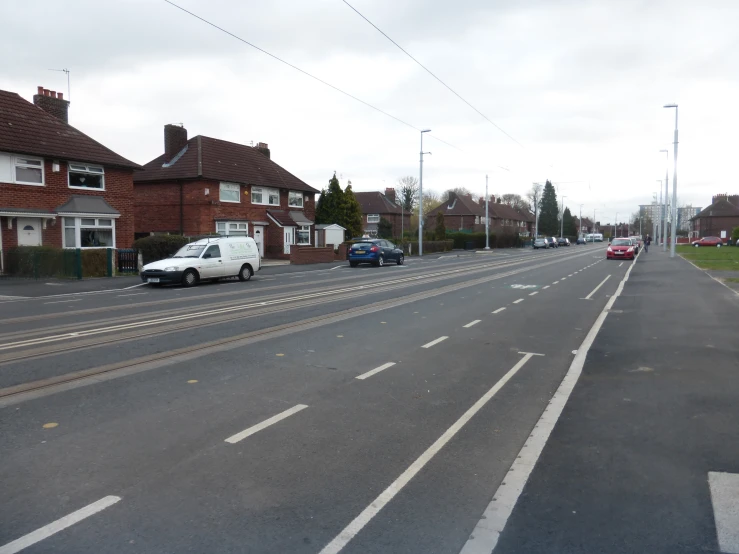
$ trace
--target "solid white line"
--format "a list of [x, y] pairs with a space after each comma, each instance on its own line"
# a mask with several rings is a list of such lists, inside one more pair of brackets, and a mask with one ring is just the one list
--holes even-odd
[[624, 262], [621, 262], [618, 267], [619, 267], [623, 266]]
[[131, 293], [127, 294], [117, 295], [117, 297], [125, 297], [139, 295], [144, 295], [148, 294], [147, 292], [144, 292], [140, 293]]
[[739, 554], [739, 474], [720, 472], [708, 472], [708, 478], [718, 542], [720, 552], [726, 554]]
[[530, 359], [534, 354], [527, 353], [487, 392], [450, 427], [393, 482], [368, 506], [352, 521], [326, 546], [321, 550], [319, 554], [338, 554], [377, 514], [381, 509], [391, 501], [394, 497], [465, 425]]
[[620, 295], [635, 264], [631, 264], [614, 295], [609, 299], [577, 351], [568, 371], [544, 412], [534, 427], [530, 436], [520, 451], [517, 457], [470, 536], [459, 554], [489, 554], [495, 549], [499, 536], [503, 531], [520, 495], [538, 460], [544, 447], [572, 392], [582, 372], [588, 352], [616, 300]]
[[[121, 289], [111, 289], [111, 291], [116, 290], [128, 290], [134, 288], [140, 287], [149, 284], [146, 282], [142, 282], [142, 283]], [[109, 292], [107, 291], [99, 291], [102, 292]]]
[[234, 444], [280, 421], [308, 407], [307, 405], [299, 404], [291, 408], [264, 421], [224, 440], [227, 442]]
[[447, 337], [449, 336], [443, 336], [422, 346], [422, 348], [429, 348], [449, 338]]
[[537, 292], [539, 291], [535, 291], [531, 293], [530, 292], [529, 296], [533, 296], [539, 293]]
[[482, 320], [475, 320], [463, 326], [465, 328], [469, 328], [475, 325], [481, 321]]
[[81, 299], [73, 299], [71, 300], [64, 300], [48, 302], [44, 302], [45, 305], [48, 304], [65, 303], [81, 301]]
[[543, 287], [543, 290], [550, 288], [550, 285], [547, 285]]
[[0, 554], [14, 554], [35, 544], [91, 516], [113, 505], [122, 499], [117, 496], [107, 496], [99, 500], [26, 535], [12, 542], [0, 547]]
[[516, 300], [513, 303], [513, 304], [517, 304], [524, 301], [526, 299], [521, 298]]
[[496, 314], [501, 312], [507, 309], [505, 308], [507, 307], [501, 307], [490, 313]]
[[609, 274], [589, 295], [584, 298], [586, 299], [590, 299], [593, 295], [596, 291], [597, 292], [600, 287], [609, 279], [611, 275]]
[[376, 368], [356, 377], [356, 379], [363, 380], [390, 367], [397, 365], [393, 362], [388, 362]]

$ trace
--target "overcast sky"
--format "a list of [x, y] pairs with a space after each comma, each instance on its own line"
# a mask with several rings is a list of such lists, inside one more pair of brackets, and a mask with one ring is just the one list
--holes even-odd
[[[424, 187], [440, 191], [460, 185], [482, 195], [488, 173], [491, 193], [525, 193], [534, 181], [554, 180], [570, 208], [609, 222], [651, 201], [667, 166], [660, 149], [670, 149], [670, 195], [672, 190], [672, 146], [675, 111], [661, 108], [666, 103], [680, 104], [679, 202], [705, 207], [714, 193], [739, 191], [734, 173], [739, 123], [739, 0], [353, 0], [349, 2], [519, 143], [514, 142], [442, 86], [340, 0], [176, 0], [182, 6], [266, 50], [418, 128], [433, 129], [425, 140]], [[70, 123], [125, 157], [142, 164], [163, 153], [163, 124], [183, 123], [189, 132], [243, 143], [268, 142], [275, 161], [316, 188], [324, 187], [334, 170], [358, 190], [382, 190], [404, 175], [418, 175], [419, 133], [311, 79], [160, 0], [39, 0], [2, 0], [4, 27], [0, 39], [3, 56], [0, 86], [31, 100], [37, 85], [67, 92], [66, 75], [48, 68], [71, 69]]]

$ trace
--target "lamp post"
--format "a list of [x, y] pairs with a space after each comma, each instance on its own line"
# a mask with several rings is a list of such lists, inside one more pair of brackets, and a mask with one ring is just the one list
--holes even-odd
[[673, 159], [674, 164], [673, 171], [673, 185], [672, 208], [672, 224], [670, 252], [670, 257], [674, 258], [676, 254], [675, 250], [676, 246], [677, 216], [677, 168], [678, 146], [678, 104], [668, 104], [663, 107], [666, 108], [675, 108], [674, 146]]
[[[658, 246], [660, 243], [660, 239], [664, 237], [664, 234], [662, 229], [663, 221], [663, 215], [664, 207], [662, 203], [662, 192], [661, 190], [662, 180], [657, 180], [658, 183], [660, 183], [659, 193], [659, 220], [655, 224], [655, 228], [656, 230], [654, 238]], [[657, 193], [655, 193], [655, 203], [657, 200]], [[663, 249], [666, 248], [666, 244]]]
[[489, 243], [489, 226], [488, 203], [488, 175], [486, 175], [485, 203], [485, 225], [486, 243], [485, 250], [490, 250]]
[[582, 208], [583, 204], [580, 204], [579, 217], [578, 234], [578, 238], [582, 238]]
[[564, 209], [564, 200], [566, 197], [567, 196], [562, 196], [562, 203], [561, 220], [560, 239], [563, 235], [563, 227]]
[[616, 235], [617, 226], [618, 214], [616, 211], [616, 215], [614, 223], [614, 239]]
[[423, 134], [432, 131], [429, 129], [420, 130], [420, 156], [419, 179], [419, 225], [418, 234], [419, 246], [418, 248], [419, 256], [422, 256], [423, 252], [423, 158], [424, 154], [423, 149]]
[[593, 226], [592, 230], [593, 238], [593, 242], [595, 242], [594, 233], [595, 235], [596, 229], [596, 208], [594, 208]]
[[[663, 228], [662, 230], [663, 246], [662, 251], [666, 252], [667, 223], [668, 185], [668, 171], [669, 151], [665, 149], [658, 151], [666, 154], [666, 174], [664, 184], [665, 189], [664, 194], [665, 201], [663, 218], [661, 223]], [[662, 215], [662, 205], [660, 209]]]

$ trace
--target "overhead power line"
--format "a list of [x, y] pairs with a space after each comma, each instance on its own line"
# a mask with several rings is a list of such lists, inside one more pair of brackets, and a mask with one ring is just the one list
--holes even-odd
[[[379, 108], [359, 98], [304, 70], [248, 41], [225, 29], [169, 0], [163, 0], [167, 3], [214, 28], [257, 50], [303, 74], [340, 93], [394, 120], [419, 132], [421, 129]], [[458, 147], [432, 135], [434, 139], [455, 149], [462, 150]]]
[[417, 64], [451, 92], [481, 116], [512, 141], [522, 147], [524, 146], [503, 129], [491, 120], [483, 113], [448, 85], [418, 60], [384, 32], [346, 0], [342, 0], [344, 3], [380, 33]]

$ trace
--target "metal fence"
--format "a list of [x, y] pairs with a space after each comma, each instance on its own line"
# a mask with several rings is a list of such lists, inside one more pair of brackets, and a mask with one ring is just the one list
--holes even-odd
[[117, 272], [123, 274], [137, 274], [139, 269], [138, 266], [138, 255], [139, 253], [137, 249], [117, 249]]
[[56, 278], [79, 279], [86, 277], [113, 277], [116, 273], [127, 274], [138, 274], [138, 262], [139, 252], [135, 249], [63, 249], [48, 247], [18, 247], [9, 249], [3, 252], [3, 278], [40, 279]]

